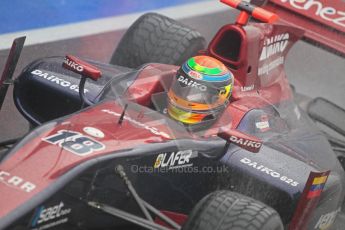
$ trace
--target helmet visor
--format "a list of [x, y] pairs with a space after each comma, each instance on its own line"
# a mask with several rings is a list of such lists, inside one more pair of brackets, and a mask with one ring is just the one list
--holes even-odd
[[179, 73], [174, 80], [172, 85], [171, 90], [175, 96], [188, 102], [193, 106], [183, 105], [185, 107], [197, 109], [196, 105], [208, 105], [208, 108], [213, 108], [221, 104], [224, 104], [229, 97], [231, 90], [231, 84], [218, 88], [213, 87], [209, 85], [203, 84], [204, 83], [191, 78], [183, 73]]
[[197, 113], [196, 113], [192, 111], [188, 111], [181, 109], [178, 108], [174, 105], [170, 103], [169, 102], [168, 109], [168, 113], [170, 116], [171, 117], [185, 124], [194, 124], [202, 122], [209, 114]]

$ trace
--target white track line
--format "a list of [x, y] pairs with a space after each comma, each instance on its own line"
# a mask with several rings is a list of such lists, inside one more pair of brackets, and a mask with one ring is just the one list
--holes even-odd
[[[10, 33], [0, 35], [0, 50], [5, 49], [9, 49], [14, 38], [22, 36], [27, 36], [26, 45], [31, 45], [68, 39], [118, 30], [119, 30], [128, 28], [136, 19], [144, 13], [152, 11], [146, 11], [100, 19], [92, 20], [76, 23], [66, 24], [58, 26], [54, 26], [46, 28], [42, 28]], [[216, 0], [207, 1], [164, 8], [158, 9], [154, 11], [172, 18], [177, 19], [192, 17], [229, 10], [230, 8]]]

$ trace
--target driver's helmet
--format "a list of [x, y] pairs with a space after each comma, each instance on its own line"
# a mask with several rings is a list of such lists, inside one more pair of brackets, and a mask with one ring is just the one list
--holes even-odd
[[186, 125], [193, 125], [203, 123], [201, 122], [217, 119], [228, 104], [229, 99], [232, 91], [234, 78], [232, 73], [227, 69], [223, 63], [214, 58], [207, 56], [195, 56], [186, 61], [177, 72], [176, 78], [173, 79], [172, 85], [168, 93], [168, 114], [174, 119], [181, 122]]

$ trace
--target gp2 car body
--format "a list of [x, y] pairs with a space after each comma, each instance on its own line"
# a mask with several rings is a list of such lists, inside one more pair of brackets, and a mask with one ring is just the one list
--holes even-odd
[[[205, 122], [205, 129], [193, 130], [170, 118], [166, 113], [167, 93], [178, 68], [174, 65], [152, 63], [144, 64], [136, 69], [88, 61], [88, 65], [102, 73], [97, 81], [88, 80], [83, 91], [87, 99], [86, 108], [79, 110], [83, 103], [79, 96], [79, 85], [80, 75], [63, 67], [64, 57], [54, 57], [37, 60], [26, 67], [15, 82], [14, 97], [17, 108], [35, 128], [1, 157], [0, 169], [0, 229], [110, 229], [133, 226], [129, 221], [105, 213], [96, 204], [104, 204], [139, 216], [143, 216], [116, 168], [121, 167], [126, 176], [142, 199], [162, 212], [178, 223], [183, 224], [198, 201], [211, 192], [218, 190], [230, 190], [256, 199], [274, 208], [279, 214], [285, 227], [289, 229], [324, 229], [332, 225], [343, 204], [345, 180], [344, 171], [326, 138], [307, 115], [294, 101], [293, 94], [284, 72], [284, 62], [289, 49], [303, 34], [301, 30], [278, 24], [250, 23], [242, 27], [238, 25], [226, 25], [220, 29], [203, 53], [219, 59], [234, 73], [235, 82], [230, 103], [217, 121]], [[78, 61], [79, 65], [67, 64], [82, 71], [86, 64]]]

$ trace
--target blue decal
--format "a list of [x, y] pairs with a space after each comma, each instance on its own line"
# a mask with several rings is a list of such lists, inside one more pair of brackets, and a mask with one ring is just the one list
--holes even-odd
[[32, 220], [31, 227], [35, 227], [37, 224], [37, 222], [39, 218], [42, 211], [43, 209], [44, 211], [44, 206], [40, 206], [40, 207], [36, 209], [36, 211]]

